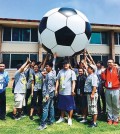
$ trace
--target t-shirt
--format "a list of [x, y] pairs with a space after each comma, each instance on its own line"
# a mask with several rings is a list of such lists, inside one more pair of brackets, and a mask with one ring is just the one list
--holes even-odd
[[35, 73], [34, 72], [35, 78], [35, 80], [34, 91], [38, 91], [38, 90], [42, 89], [43, 79], [43, 77], [41, 73], [39, 72]]
[[77, 90], [77, 94], [79, 95], [80, 94], [84, 94], [84, 87], [86, 79], [86, 77], [83, 73], [83, 75], [78, 75], [76, 84]]
[[27, 83], [26, 78], [24, 73], [25, 72], [21, 73], [18, 71], [17, 70], [14, 77], [15, 81], [15, 84], [14, 93], [26, 93]]
[[1, 94], [4, 90], [5, 91], [6, 88], [8, 84], [9, 80], [8, 74], [5, 70], [4, 72], [0, 72], [0, 92]]
[[25, 74], [27, 78], [27, 89], [31, 89], [31, 85], [33, 80], [34, 80], [33, 76], [34, 74], [34, 70], [31, 68], [29, 68], [25, 73]]
[[43, 96], [49, 95], [49, 94], [55, 90], [55, 86], [56, 76], [56, 72], [57, 71], [53, 70], [51, 71], [46, 75], [43, 86]]
[[92, 88], [94, 87], [98, 87], [98, 83], [99, 83], [97, 75], [94, 73], [93, 73], [89, 75], [88, 76], [85, 83], [84, 92], [88, 92], [88, 93], [92, 92]]
[[59, 88], [59, 94], [62, 95], [71, 95], [72, 87], [72, 81], [76, 80], [76, 75], [74, 71], [70, 69], [67, 70], [63, 69], [61, 70], [60, 70], [57, 76], [57, 81], [58, 79], [60, 83]]

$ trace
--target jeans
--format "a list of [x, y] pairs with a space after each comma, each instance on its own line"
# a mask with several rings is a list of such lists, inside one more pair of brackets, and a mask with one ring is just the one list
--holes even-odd
[[48, 117], [48, 121], [51, 123], [53, 123], [55, 121], [54, 116], [54, 92], [52, 92], [49, 94], [49, 98], [46, 103], [45, 101], [43, 104], [43, 111], [41, 121], [41, 126], [44, 126], [46, 123]]
[[119, 89], [117, 90], [112, 90], [106, 89], [106, 103], [108, 115], [108, 120], [118, 121], [119, 113]]

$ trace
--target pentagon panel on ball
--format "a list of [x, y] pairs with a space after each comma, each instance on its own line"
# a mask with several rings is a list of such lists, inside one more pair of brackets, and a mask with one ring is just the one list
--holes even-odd
[[91, 32], [92, 30], [89, 22], [86, 22], [86, 27], [85, 32], [88, 39], [89, 40], [90, 40], [91, 34]]
[[73, 15], [76, 15], [77, 13], [75, 9], [69, 8], [65, 7], [67, 8], [64, 7], [62, 8], [61, 8], [57, 11], [59, 12], [67, 17], [69, 17]]
[[66, 26], [57, 31], [55, 33], [57, 44], [63, 46], [71, 46], [72, 43], [75, 37], [75, 33], [72, 31]]
[[57, 53], [59, 57], [67, 56], [71, 56], [77, 54], [83, 50], [85, 48], [86, 48], [89, 43], [89, 42], [91, 35], [91, 27], [89, 22], [87, 18], [84, 14], [77, 10], [71, 8], [63, 7], [61, 8], [56, 8], [51, 10], [45, 14], [40, 22], [39, 27], [39, 29], [40, 43], [44, 45], [43, 46], [48, 52]]

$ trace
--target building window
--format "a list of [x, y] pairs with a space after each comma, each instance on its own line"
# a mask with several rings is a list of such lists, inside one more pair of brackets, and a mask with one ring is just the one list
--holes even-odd
[[11, 54], [11, 68], [16, 68], [18, 64], [23, 64], [26, 60], [28, 56], [29, 58], [29, 54]]
[[30, 41], [30, 29], [28, 28], [13, 28], [12, 31], [12, 41]]
[[115, 62], [120, 65], [120, 55], [116, 55], [115, 58]]
[[3, 54], [3, 63], [4, 63], [6, 68], [9, 68], [10, 66], [9, 67], [10, 63], [10, 54]]
[[38, 57], [37, 54], [30, 54], [30, 58], [31, 62], [32, 60], [37, 61]]
[[115, 45], [120, 45], [120, 33], [114, 33]]
[[25, 42], [38, 42], [38, 29], [36, 28], [12, 28], [4, 27], [3, 37], [3, 41], [15, 41], [22, 42], [20, 41]]
[[34, 28], [32, 28], [31, 31], [31, 42], [38, 42], [38, 29]]
[[7, 27], [5, 27], [3, 33], [3, 41], [11, 41], [11, 28]]
[[103, 44], [108, 44], [108, 33], [106, 32], [92, 32], [90, 43], [91, 44], [98, 44], [96, 45]]
[[15, 67], [19, 64], [21, 64], [25, 63], [25, 62], [27, 58], [27, 57], [31, 59], [29, 60], [33, 60], [37, 61], [38, 59], [38, 54], [4, 54], [2, 55], [3, 59], [4, 64], [5, 62], [6, 68], [17, 68]]
[[[97, 61], [102, 61], [104, 66], [107, 67], [107, 63], [109, 56], [107, 55], [91, 55], [95, 63], [97, 63]], [[84, 56], [82, 55], [80, 55], [80, 60], [84, 59]]]

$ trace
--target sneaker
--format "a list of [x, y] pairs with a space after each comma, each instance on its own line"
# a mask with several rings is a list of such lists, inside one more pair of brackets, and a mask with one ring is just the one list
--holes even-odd
[[92, 124], [88, 126], [92, 128], [97, 127], [97, 124], [93, 123], [92, 123]]
[[86, 123], [87, 121], [88, 120], [84, 119], [79, 122], [81, 123]]
[[60, 123], [65, 121], [65, 119], [61, 117], [60, 118], [56, 123]]
[[21, 119], [22, 118], [26, 117], [26, 115], [22, 113], [21, 115]]
[[53, 125], [53, 122], [47, 122], [47, 125]]
[[46, 129], [47, 127], [47, 125], [43, 125], [45, 126], [40, 126], [36, 129], [39, 130], [41, 130], [39, 131]]
[[77, 118], [80, 119], [80, 120], [85, 118], [82, 116], [81, 116]]
[[110, 125], [112, 125], [112, 120], [108, 120], [107, 124], [108, 123]]
[[70, 117], [68, 120], [68, 125], [71, 126], [72, 124], [72, 119]]
[[31, 120], [34, 120], [33, 116], [29, 116], [30, 121]]
[[118, 123], [119, 122], [115, 121], [114, 120], [113, 125], [118, 125]]

